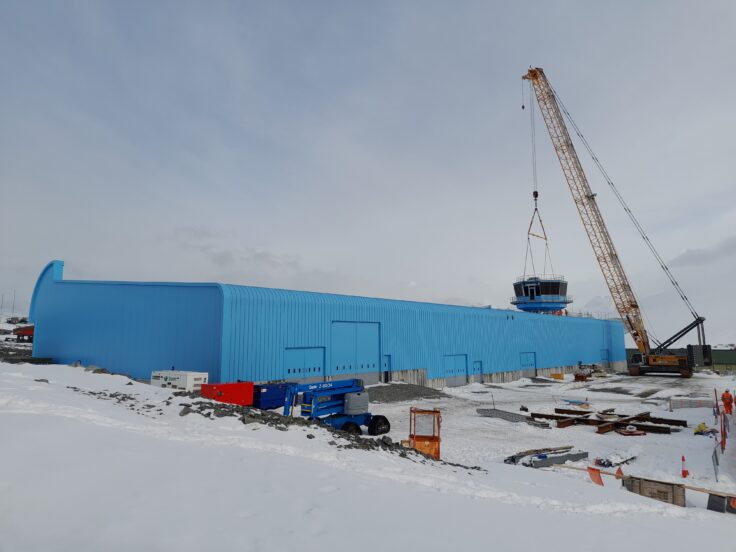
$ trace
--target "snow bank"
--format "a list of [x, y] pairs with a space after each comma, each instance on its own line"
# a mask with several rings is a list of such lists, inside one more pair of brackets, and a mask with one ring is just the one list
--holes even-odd
[[[695, 534], [700, 546], [720, 543], [732, 533], [733, 519], [696, 508], [678, 508], [633, 495], [612, 484], [600, 489], [579, 476], [504, 465], [497, 459], [507, 450], [529, 448], [527, 444], [548, 439], [537, 431], [567, 439], [577, 436], [569, 430], [522, 429], [469, 415], [464, 409], [475, 408], [484, 386], [471, 386], [455, 392], [475, 397], [444, 399], [445, 456], [449, 460], [481, 465], [487, 471], [471, 471], [386, 453], [341, 449], [328, 443], [336, 437], [325, 431], [299, 427], [283, 431], [258, 424], [244, 425], [232, 418], [210, 420], [199, 416], [178, 416], [185, 398], [172, 397], [170, 392], [115, 376], [88, 373], [79, 368], [0, 364], [0, 536], [0, 551], [69, 550], [186, 550], [221, 549], [269, 551], [297, 547], [301, 550], [335, 549], [368, 550], [529, 549], [660, 550], [690, 550]], [[392, 438], [404, 437], [408, 405], [379, 405], [395, 427]], [[135, 395], [137, 403], [99, 398], [70, 388]]]

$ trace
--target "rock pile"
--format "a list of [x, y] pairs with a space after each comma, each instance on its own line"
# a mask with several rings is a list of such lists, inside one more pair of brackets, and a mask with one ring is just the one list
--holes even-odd
[[[223, 418], [235, 418], [246, 425], [257, 423], [285, 432], [291, 427], [302, 427], [306, 429], [314, 429], [314, 433], [309, 432], [305, 435], [307, 439], [314, 439], [316, 431], [327, 431], [334, 437], [327, 443], [340, 449], [355, 449], [369, 451], [385, 451], [416, 462], [426, 463], [433, 462], [467, 470], [483, 470], [479, 466], [471, 467], [449, 462], [435, 460], [413, 449], [404, 447], [386, 435], [374, 438], [351, 434], [311, 420], [297, 416], [293, 417], [285, 416], [272, 411], [202, 399], [198, 392], [190, 392], [176, 391], [160, 405], [145, 403], [136, 395], [120, 392], [96, 391], [67, 385], [67, 389], [102, 400], [109, 400], [122, 405], [135, 413], [149, 417], [162, 416], [166, 413], [161, 406], [180, 406], [179, 416], [198, 415], [211, 420]], [[186, 402], [176, 402], [176, 398], [191, 399]]]

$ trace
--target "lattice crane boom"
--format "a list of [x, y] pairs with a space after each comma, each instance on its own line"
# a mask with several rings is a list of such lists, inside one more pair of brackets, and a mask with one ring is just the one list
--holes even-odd
[[649, 338], [643, 320], [642, 312], [604, 221], [575, 149], [553, 90], [541, 68], [530, 68], [528, 73], [522, 78], [531, 82], [539, 108], [552, 141], [556, 153], [588, 237], [618, 313], [641, 353], [650, 354]]

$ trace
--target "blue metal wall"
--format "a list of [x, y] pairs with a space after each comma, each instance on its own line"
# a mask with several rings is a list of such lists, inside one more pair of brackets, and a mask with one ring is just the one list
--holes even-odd
[[[257, 381], [342, 375], [385, 370], [426, 369], [429, 379], [536, 368], [544, 368], [610, 361], [625, 361], [623, 326], [617, 321], [523, 313], [515, 311], [497, 310], [248, 287], [223, 285], [224, 305], [222, 376], [225, 380], [252, 379]], [[301, 366], [285, 360], [296, 350], [312, 351], [315, 360], [302, 365], [302, 370], [318, 367], [318, 371], [288, 372]]]
[[148, 379], [152, 371], [168, 369], [206, 371], [215, 379], [219, 379], [222, 317], [222, 294], [218, 284], [185, 284], [73, 281], [63, 281], [63, 261], [53, 261], [43, 270], [36, 284], [32, 298], [30, 317], [36, 326], [33, 353], [36, 357], [50, 357], [61, 363], [72, 363], [79, 361], [84, 365], [92, 364], [137, 378]]
[[253, 380], [258, 381], [335, 377], [424, 368], [429, 379], [564, 366], [626, 360], [621, 322], [524, 313], [515, 311], [463, 307], [218, 284], [195, 284], [63, 281], [63, 262], [54, 261], [41, 273], [32, 299], [31, 318], [36, 324], [34, 355], [70, 363], [77, 360], [141, 378], [149, 378], [151, 370], [170, 369], [209, 371], [211, 381]]

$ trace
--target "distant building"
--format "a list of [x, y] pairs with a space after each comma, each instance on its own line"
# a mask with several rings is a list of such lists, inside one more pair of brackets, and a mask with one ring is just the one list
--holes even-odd
[[732, 351], [736, 351], [736, 344], [731, 343], [729, 344], [721, 344], [715, 345], [713, 346], [713, 350], [721, 350]]
[[32, 343], [34, 336], [34, 326], [22, 326], [14, 329], [12, 333], [16, 336], [16, 342], [27, 342]]
[[33, 291], [30, 320], [35, 323], [34, 356], [50, 357], [59, 362], [92, 364], [140, 379], [148, 379], [152, 370], [171, 369], [208, 372], [210, 382], [300, 380], [305, 381], [359, 377], [370, 382], [399, 380], [437, 387], [459, 385], [474, 381], [504, 381], [576, 366], [579, 362], [625, 368], [626, 355], [621, 321], [546, 315], [500, 310], [208, 283], [72, 281], [63, 280], [63, 261], [52, 261], [42, 272]]

